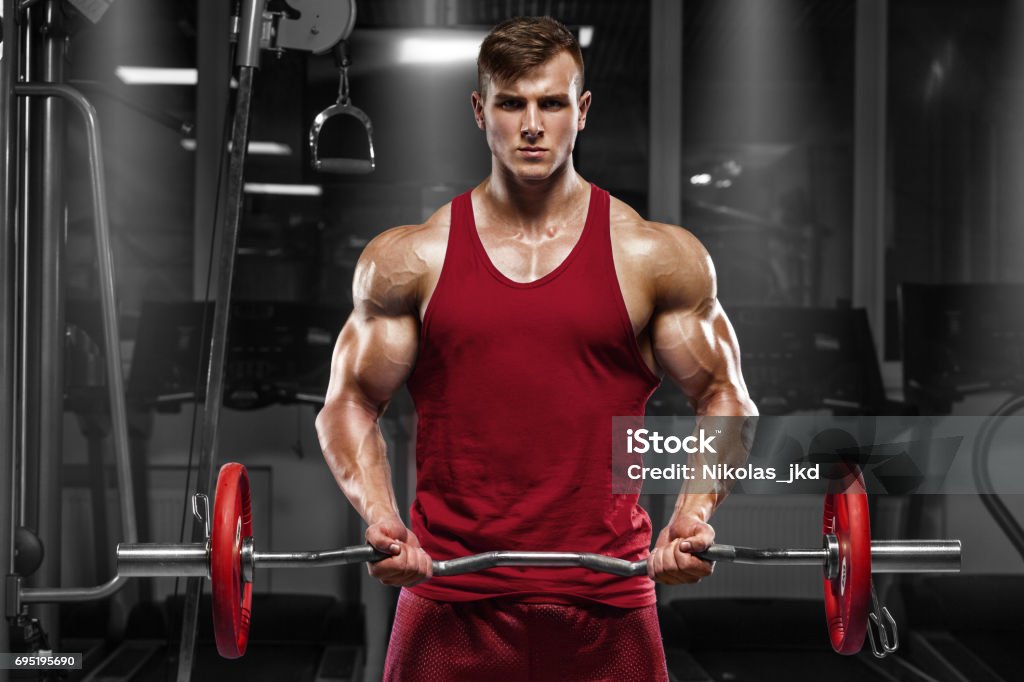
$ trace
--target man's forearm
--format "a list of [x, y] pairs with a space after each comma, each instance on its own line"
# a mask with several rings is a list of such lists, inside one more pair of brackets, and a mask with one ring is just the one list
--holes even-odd
[[[721, 463], [734, 467], [743, 466], [748, 459], [753, 440], [758, 413], [755, 405], [747, 398], [730, 395], [722, 395], [714, 399], [703, 401], [698, 406], [697, 431], [703, 430], [714, 432], [718, 446], [714, 455], [709, 456], [700, 452], [691, 454], [688, 463], [692, 470], [704, 474], [704, 465]], [[726, 480], [706, 479], [702, 475], [686, 482], [676, 500], [671, 520], [687, 516], [695, 516], [706, 522], [728, 495], [734, 482], [730, 479]]]
[[337, 399], [328, 402], [317, 416], [316, 425], [319, 441], [325, 459], [338, 485], [356, 510], [368, 525], [400, 516], [392, 481], [385, 442], [379, 428], [379, 412], [360, 402]]

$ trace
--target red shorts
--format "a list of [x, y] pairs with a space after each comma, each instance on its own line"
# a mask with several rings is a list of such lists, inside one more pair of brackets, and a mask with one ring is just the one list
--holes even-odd
[[488, 679], [514, 681], [552, 680], [558, 682], [612, 680], [619, 682], [667, 682], [668, 676], [655, 605], [630, 610], [600, 604], [578, 605], [523, 603], [507, 599], [491, 599], [463, 602], [439, 602], [419, 597], [403, 589], [398, 602], [383, 678], [389, 682], [450, 682]]

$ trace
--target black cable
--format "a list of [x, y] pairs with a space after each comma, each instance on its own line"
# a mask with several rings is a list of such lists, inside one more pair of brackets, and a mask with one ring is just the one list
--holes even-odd
[[990, 478], [988, 467], [993, 439], [1000, 422], [1000, 417], [1005, 417], [1024, 408], [1024, 395], [1014, 395], [1004, 402], [982, 426], [979, 432], [978, 446], [972, 459], [972, 470], [975, 483], [979, 490], [981, 502], [1024, 560], [1024, 529], [996, 492]]
[[[208, 343], [208, 316], [207, 312], [210, 302], [210, 292], [216, 243], [221, 214], [225, 172], [228, 161], [224, 155], [220, 153], [216, 185], [217, 189], [212, 228], [210, 234], [209, 253], [204, 293], [200, 334], [200, 348], [204, 348]], [[201, 387], [205, 386], [203, 355], [200, 351], [194, 382], [194, 394], [196, 398], [193, 402], [189, 439], [189, 448], [184, 489], [183, 511], [179, 533], [179, 542], [184, 544], [187, 523], [192, 514], [190, 502], [191, 478], [194, 467], [195, 443]], [[225, 110], [221, 136], [216, 147], [220, 150], [226, 149], [229, 132], [233, 118], [233, 105], [229, 104]], [[183, 614], [178, 610], [168, 632], [167, 647], [169, 655], [178, 641], [173, 634], [179, 631]], [[171, 679], [171, 656], [165, 657], [165, 679]], [[181, 578], [176, 576], [172, 603], [176, 602], [180, 589]], [[229, 62], [234, 64], [234, 54], [233, 49]], [[203, 393], [204, 402], [208, 397]]]

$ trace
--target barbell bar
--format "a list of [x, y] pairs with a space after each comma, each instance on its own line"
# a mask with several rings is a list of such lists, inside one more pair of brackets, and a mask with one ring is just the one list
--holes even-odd
[[[631, 561], [590, 553], [560, 552], [493, 551], [453, 559], [433, 561], [433, 576], [438, 577], [454, 576], [499, 567], [580, 567], [624, 577], [647, 575], [647, 560]], [[123, 543], [117, 546], [118, 575], [129, 578], [174, 577], [210, 577], [210, 549], [206, 543], [177, 544]], [[873, 540], [871, 544], [872, 573], [960, 572], [961, 544], [955, 540]], [[327, 568], [381, 560], [391, 556], [366, 545], [319, 551], [262, 552], [244, 548], [254, 546], [252, 537], [243, 539], [243, 577], [250, 582], [255, 568], [273, 569]], [[704, 560], [753, 565], [800, 566], [819, 566], [829, 575], [835, 575], [838, 547], [812, 549], [755, 548], [716, 543], [696, 556]]]
[[[889, 611], [879, 604], [870, 578], [873, 573], [959, 572], [962, 552], [960, 540], [871, 540], [866, 493], [859, 470], [851, 465], [845, 476], [826, 493], [823, 520], [823, 547], [810, 549], [754, 548], [715, 543], [697, 556], [705, 560], [757, 565], [818, 566], [823, 570], [827, 625], [833, 650], [843, 654], [857, 653], [868, 635], [875, 656], [882, 657], [896, 650], [898, 639], [895, 623]], [[214, 627], [218, 650], [227, 659], [245, 654], [251, 613], [252, 583], [256, 568], [276, 569], [338, 566], [382, 560], [391, 556], [366, 545], [321, 551], [257, 552], [252, 532], [251, 501], [247, 472], [242, 464], [228, 462], [219, 471], [212, 521], [205, 495], [193, 497], [193, 514], [207, 526], [207, 542], [186, 544], [121, 543], [117, 547], [117, 569], [119, 578], [194, 576], [211, 578]], [[580, 567], [624, 577], [647, 575], [647, 560], [631, 561], [591, 553], [557, 552], [495, 551], [433, 562], [434, 577], [454, 576], [499, 567]], [[868, 624], [878, 629], [878, 642]]]

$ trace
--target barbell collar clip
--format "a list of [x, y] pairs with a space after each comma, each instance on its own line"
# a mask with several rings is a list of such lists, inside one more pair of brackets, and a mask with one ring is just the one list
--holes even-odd
[[826, 554], [825, 561], [823, 566], [826, 579], [831, 580], [835, 580], [839, 575], [839, 545], [837, 535], [829, 533], [824, 535], [823, 539], [823, 543]]
[[254, 539], [251, 535], [242, 540], [241, 555], [242, 576], [245, 581], [251, 583], [254, 581], [255, 566], [255, 558]]
[[[203, 493], [195, 493], [192, 497], [192, 509], [193, 515], [197, 522], [202, 523], [204, 530], [204, 537], [209, 541], [211, 534], [209, 497]], [[203, 507], [200, 511], [200, 503]]]
[[[881, 605], [872, 581], [871, 589], [872, 611], [868, 614], [869, 618], [867, 633], [872, 652], [875, 657], [881, 659], [896, 651], [899, 647], [898, 628], [894, 618], [888, 608]], [[877, 642], [875, 635], [876, 628], [878, 632]], [[891, 642], [889, 634], [891, 629]]]

